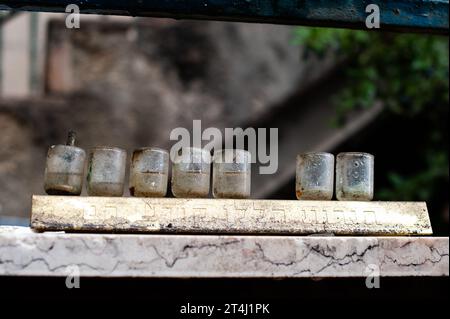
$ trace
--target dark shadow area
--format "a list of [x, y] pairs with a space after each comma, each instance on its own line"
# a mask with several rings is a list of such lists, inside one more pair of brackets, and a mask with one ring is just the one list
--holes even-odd
[[[129, 305], [141, 305], [155, 313], [159, 312], [171, 317], [179, 315], [180, 307], [189, 303], [193, 305], [212, 305], [223, 310], [226, 303], [268, 303], [271, 315], [290, 313], [306, 314], [320, 306], [320, 313], [334, 312], [338, 309], [327, 308], [326, 305], [337, 304], [355, 309], [362, 305], [379, 304], [384, 306], [388, 303], [395, 303], [397, 308], [405, 313], [417, 306], [431, 309], [430, 305], [443, 305], [449, 299], [448, 278], [380, 278], [380, 289], [367, 289], [364, 278], [340, 279], [325, 279], [314, 281], [310, 279], [285, 279], [281, 280], [265, 279], [115, 279], [81, 278], [79, 289], [67, 289], [65, 283], [65, 278], [0, 277], [0, 283], [3, 293], [2, 301], [18, 299], [24, 302], [48, 302], [50, 299], [52, 304], [63, 305], [69, 303], [94, 303], [106, 305], [106, 301], [114, 301], [118, 303], [108, 304], [108, 308], [115, 307], [120, 310]], [[222, 314], [218, 313], [214, 317], [220, 318]], [[374, 312], [382, 310], [375, 307]]]

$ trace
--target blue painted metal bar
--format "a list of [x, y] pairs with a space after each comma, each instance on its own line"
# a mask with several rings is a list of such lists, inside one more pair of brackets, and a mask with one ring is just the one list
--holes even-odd
[[300, 0], [0, 0], [0, 9], [63, 12], [68, 4], [77, 4], [82, 13], [111, 14], [137, 16], [145, 16], [221, 20], [320, 26], [366, 29], [365, 22], [367, 16], [366, 5], [375, 4], [380, 8], [381, 31], [399, 31], [448, 33], [449, 27], [449, 0]]
[[29, 227], [30, 225], [30, 220], [29, 218], [25, 218], [12, 216], [1, 216], [0, 214], [0, 226], [18, 226]]

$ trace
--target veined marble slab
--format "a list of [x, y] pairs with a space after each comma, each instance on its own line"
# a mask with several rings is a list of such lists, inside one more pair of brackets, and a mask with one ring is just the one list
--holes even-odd
[[174, 233], [245, 234], [300, 235], [320, 233], [333, 233], [337, 235], [431, 235], [432, 231], [426, 204], [422, 202], [381, 202], [272, 200], [199, 199], [112, 197], [48, 196], [35, 196], [32, 201], [31, 228], [42, 231], [54, 230], [60, 231], [109, 232], [144, 233]]
[[61, 232], [34, 233], [30, 228], [0, 227], [0, 275], [21, 276], [64, 276], [78, 273], [82, 276], [107, 277], [170, 277], [174, 278], [217, 277], [249, 278], [268, 277], [273, 278], [296, 277], [365, 277], [379, 273], [381, 277], [396, 276], [449, 276], [449, 237], [342, 237], [332, 236], [326, 237], [314, 236], [300, 237], [282, 236], [150, 235], [90, 234], [69, 234]]

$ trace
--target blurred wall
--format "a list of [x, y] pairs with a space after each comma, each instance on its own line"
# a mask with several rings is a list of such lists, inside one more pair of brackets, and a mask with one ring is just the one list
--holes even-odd
[[[42, 57], [31, 63], [30, 46], [30, 15], [22, 14], [3, 27], [3, 74], [2, 97], [0, 101], [0, 180], [0, 215], [29, 216], [31, 194], [43, 194], [42, 188], [46, 149], [52, 144], [64, 143], [67, 130], [74, 129], [79, 133], [79, 145], [84, 148], [100, 145], [113, 145], [125, 148], [130, 152], [137, 147], [152, 145], [169, 148], [172, 143], [169, 139], [169, 132], [177, 126], [191, 128], [193, 119], [201, 119], [204, 127], [211, 126], [219, 128], [245, 126], [277, 109], [285, 99], [314, 78], [311, 70], [319, 71], [326, 68], [314, 61], [305, 64], [300, 58], [300, 48], [291, 44], [292, 27], [235, 23], [180, 21], [161, 19], [107, 18], [101, 17], [81, 19], [81, 29], [66, 29], [62, 18], [38, 17], [38, 24], [43, 24], [36, 33], [44, 41], [38, 41]], [[38, 84], [30, 85], [30, 66], [34, 63], [38, 64]], [[14, 40], [8, 40], [10, 34], [15, 34]]]

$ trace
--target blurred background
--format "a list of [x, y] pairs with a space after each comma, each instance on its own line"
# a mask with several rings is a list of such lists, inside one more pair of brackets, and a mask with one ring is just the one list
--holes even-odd
[[449, 60], [448, 37], [442, 36], [381, 33], [347, 30], [236, 23], [100, 16], [81, 16], [81, 29], [66, 29], [64, 15], [44, 13], [5, 13], [0, 18], [0, 224], [28, 225], [32, 194], [43, 194], [43, 178], [47, 148], [53, 144], [64, 144], [68, 129], [77, 130], [80, 147], [87, 149], [97, 145], [112, 145], [131, 150], [144, 146], [157, 146], [169, 149], [173, 142], [169, 140], [170, 131], [177, 127], [192, 128], [192, 120], [201, 119], [203, 127], [279, 128], [279, 169], [276, 175], [253, 175], [252, 187], [253, 198], [295, 199], [295, 158], [297, 153], [308, 151], [363, 151], [375, 154], [375, 200], [427, 201], [435, 234], [448, 235], [449, 211], [448, 191], [449, 181], [448, 152]]

